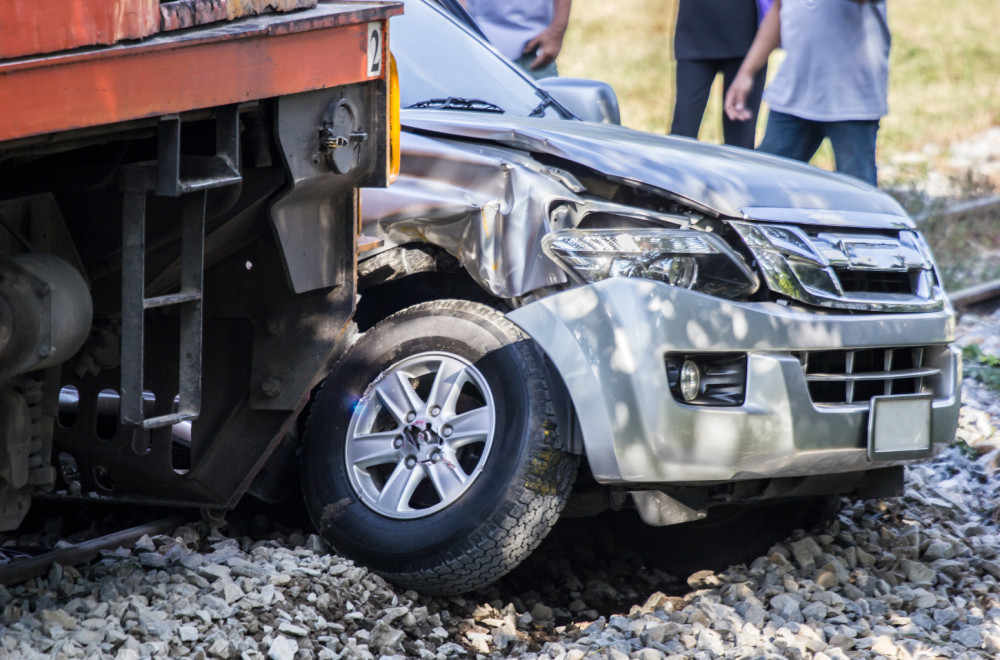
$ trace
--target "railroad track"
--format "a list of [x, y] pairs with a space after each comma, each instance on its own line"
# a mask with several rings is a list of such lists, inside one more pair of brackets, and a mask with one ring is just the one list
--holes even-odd
[[6, 563], [0, 564], [0, 585], [8, 586], [46, 575], [53, 564], [70, 565], [74, 566], [87, 563], [98, 557], [102, 550], [112, 550], [123, 546], [130, 547], [145, 535], [152, 536], [169, 533], [185, 522], [182, 517], [169, 517], [98, 537], [66, 547], [23, 558], [9, 555], [24, 555], [20, 552], [14, 553], [6, 552], [0, 547], [0, 556], [8, 555]]
[[962, 289], [949, 295], [953, 305], [958, 308], [962, 309], [981, 304], [992, 302], [1000, 302], [1000, 279], [997, 279]]
[[[993, 301], [1000, 298], [1000, 279], [990, 281], [971, 286], [949, 294], [949, 298], [954, 306], [961, 309]], [[921, 214], [915, 217], [915, 221], [919, 224], [932, 216], [941, 217], [953, 217], [972, 212], [995, 208], [1000, 210], [1000, 195], [991, 195], [958, 203], [934, 211]]]

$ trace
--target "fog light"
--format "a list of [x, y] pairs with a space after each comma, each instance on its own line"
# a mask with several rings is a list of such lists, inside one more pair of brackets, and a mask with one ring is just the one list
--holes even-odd
[[666, 354], [665, 359], [668, 385], [674, 400], [688, 405], [709, 406], [741, 406], [745, 400], [748, 358], [745, 353], [731, 354], [720, 353], [698, 354]]
[[685, 360], [681, 368], [679, 385], [681, 394], [686, 402], [693, 402], [698, 396], [700, 391], [701, 381], [701, 376], [699, 368], [697, 364], [690, 360]]

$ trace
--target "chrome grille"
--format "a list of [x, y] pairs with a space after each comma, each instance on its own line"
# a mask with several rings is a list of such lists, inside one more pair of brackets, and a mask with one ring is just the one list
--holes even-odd
[[920, 312], [942, 310], [945, 304], [945, 295], [937, 279], [929, 250], [918, 232], [908, 229], [873, 233], [829, 231], [785, 225], [731, 221], [730, 225], [737, 231], [754, 257], [770, 290], [779, 295], [816, 306], [862, 311], [891, 312]]
[[906, 347], [902, 348], [872, 348], [853, 350], [838, 350], [809, 352], [800, 354], [799, 358], [802, 364], [810, 396], [815, 405], [862, 405], [866, 408], [872, 396], [914, 394], [929, 391], [929, 382], [941, 374], [941, 369], [929, 365], [925, 359], [930, 351], [924, 347]]

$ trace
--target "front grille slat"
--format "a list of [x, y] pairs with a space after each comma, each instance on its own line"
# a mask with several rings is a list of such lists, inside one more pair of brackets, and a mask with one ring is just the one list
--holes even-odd
[[[925, 351], [923, 347], [922, 347], [912, 349], [912, 356], [913, 364], [923, 364], [923, 359]], [[923, 391], [925, 384], [926, 375], [920, 379], [918, 383], [918, 391]]]
[[927, 384], [942, 375], [941, 369], [924, 363], [925, 347], [900, 348], [885, 347], [878, 348], [804, 352], [799, 355], [811, 399], [816, 405], [866, 406], [872, 397], [882, 395], [901, 395], [925, 392]]
[[891, 381], [900, 379], [915, 378], [938, 375], [941, 370], [934, 368], [920, 368], [895, 371], [865, 372], [841, 374], [819, 373], [808, 374], [806, 378], [807, 382], [836, 381], [846, 382], [851, 381]]
[[[890, 372], [892, 369], [892, 363], [896, 348], [890, 348], [885, 351], [883, 363], [883, 372]], [[885, 379], [883, 395], [891, 395], [892, 391], [893, 379]]]
[[[845, 357], [846, 374], [853, 374], [854, 371], [855, 351], [848, 351]], [[855, 394], [855, 382], [850, 380], [846, 381], [846, 403], [853, 403]]]

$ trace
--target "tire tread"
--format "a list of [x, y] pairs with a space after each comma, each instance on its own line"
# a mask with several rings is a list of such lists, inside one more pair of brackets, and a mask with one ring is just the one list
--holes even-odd
[[[570, 493], [576, 475], [579, 458], [563, 451], [556, 422], [558, 415], [550, 390], [550, 371], [539, 348], [499, 312], [481, 304], [462, 300], [437, 300], [412, 306], [388, 317], [381, 323], [390, 324], [402, 322], [416, 314], [438, 313], [444, 316], [471, 318], [492, 317], [490, 330], [500, 342], [513, 345], [527, 372], [528, 399], [537, 407], [536, 422], [541, 421], [540, 428], [531, 430], [532, 443], [525, 461], [519, 467], [506, 493], [498, 494], [504, 502], [496, 513], [463, 539], [441, 554], [435, 562], [409, 570], [375, 570], [398, 587], [413, 589], [428, 595], [453, 595], [486, 586], [514, 568], [536, 548], [556, 522]], [[311, 415], [306, 420], [304, 437], [313, 437]], [[308, 506], [314, 498], [304, 478], [303, 489]], [[320, 388], [336, 386], [325, 381]], [[311, 509], [323, 508], [312, 501]], [[532, 484], [542, 485], [533, 489]]]

